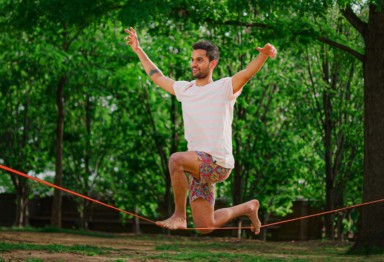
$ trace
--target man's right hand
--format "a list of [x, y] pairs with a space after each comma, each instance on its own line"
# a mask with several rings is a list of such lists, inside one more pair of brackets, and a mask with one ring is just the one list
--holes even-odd
[[127, 45], [130, 45], [132, 49], [137, 55], [144, 68], [145, 71], [149, 76], [154, 83], [162, 88], [166, 91], [175, 96], [174, 88], [173, 90], [173, 85], [175, 81], [168, 77], [165, 77], [161, 71], [157, 67], [149, 58], [144, 51], [140, 46], [136, 32], [131, 26], [130, 29], [125, 29], [125, 32], [129, 35], [124, 38]]
[[140, 49], [140, 47], [137, 35], [135, 30], [131, 27], [129, 28], [131, 29], [125, 29], [125, 32], [129, 35], [125, 37], [124, 40], [127, 41], [126, 44], [131, 46], [132, 50], [135, 52]]

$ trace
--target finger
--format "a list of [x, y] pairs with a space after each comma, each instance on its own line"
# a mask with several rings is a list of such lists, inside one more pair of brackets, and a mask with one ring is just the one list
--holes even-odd
[[135, 33], [137, 32], [133, 29], [135, 28], [130, 27], [130, 30], [134, 33]]
[[261, 52], [263, 49], [261, 47], [257, 47], [256, 49]]
[[136, 37], [136, 34], [134, 32], [130, 31], [129, 32], [130, 36], [132, 37]]

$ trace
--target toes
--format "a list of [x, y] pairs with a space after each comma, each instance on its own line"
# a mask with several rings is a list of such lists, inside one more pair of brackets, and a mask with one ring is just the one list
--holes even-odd
[[260, 232], [260, 226], [256, 226], [253, 224], [252, 223], [251, 230], [252, 232], [256, 234], [254, 235], [258, 235]]

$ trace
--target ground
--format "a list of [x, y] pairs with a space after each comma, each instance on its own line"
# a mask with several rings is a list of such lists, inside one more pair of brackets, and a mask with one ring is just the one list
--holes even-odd
[[84, 262], [91, 261], [243, 261], [366, 261], [367, 257], [371, 261], [384, 261], [384, 255], [364, 256], [355, 256], [346, 254], [351, 244], [347, 242], [332, 242], [316, 241], [294, 242], [266, 242], [255, 240], [238, 240], [234, 238], [186, 237], [159, 235], [107, 234], [100, 234], [86, 235], [74, 232], [68, 233], [28, 232], [0, 230], [0, 261], [80, 261]]

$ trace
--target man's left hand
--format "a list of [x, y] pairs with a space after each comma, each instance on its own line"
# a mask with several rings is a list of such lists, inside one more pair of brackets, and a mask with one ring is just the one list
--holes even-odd
[[268, 57], [275, 58], [277, 54], [277, 51], [274, 46], [269, 43], [267, 43], [263, 48], [257, 47], [257, 50], [262, 53], [268, 56]]

